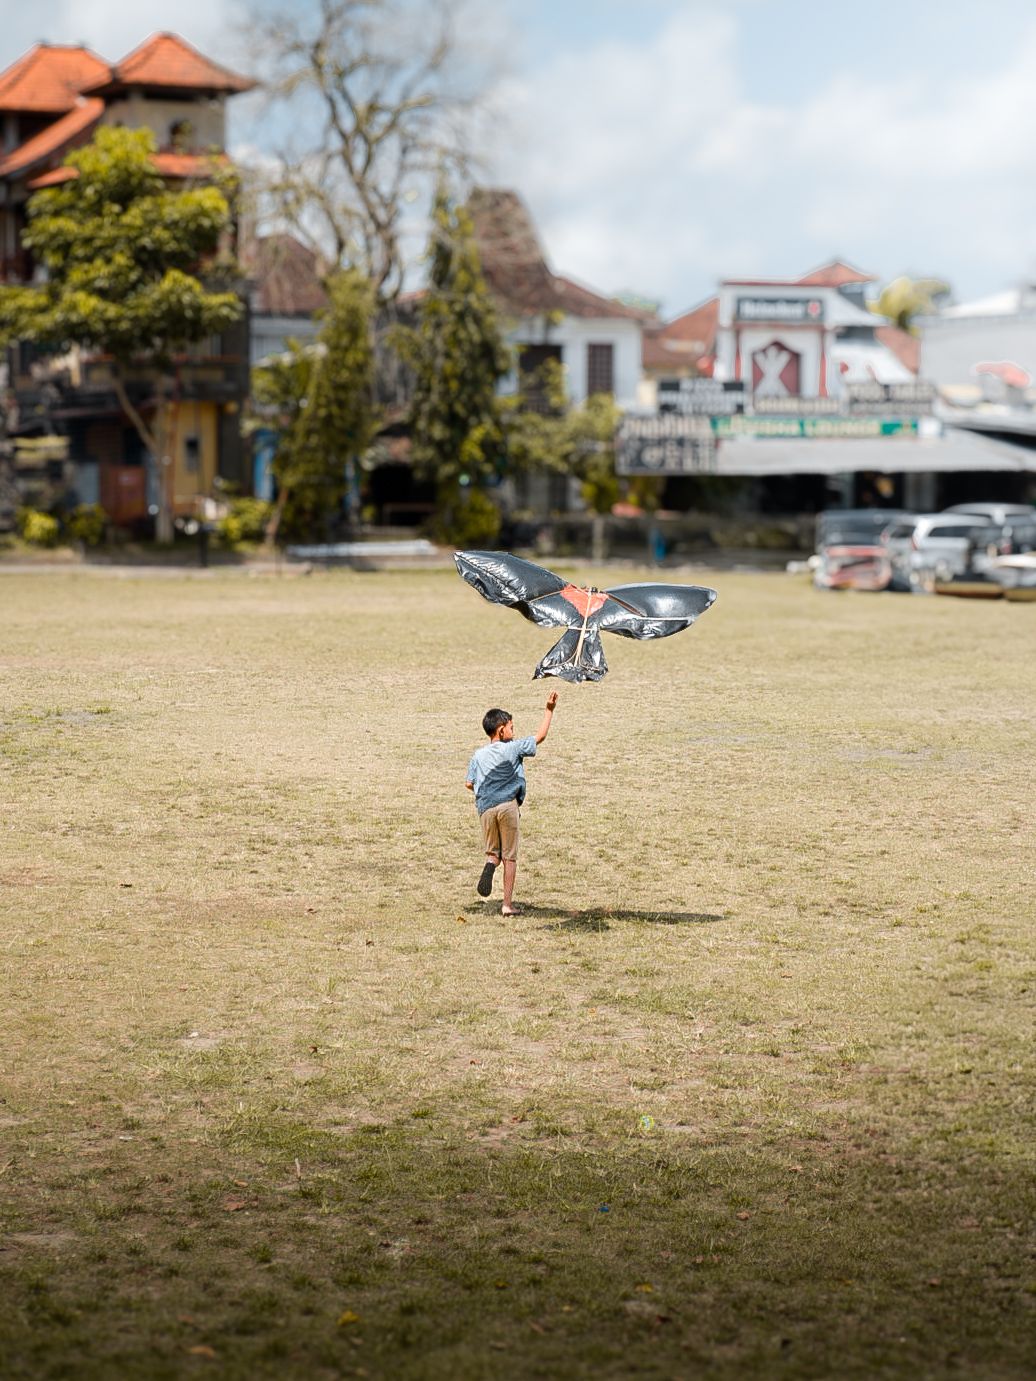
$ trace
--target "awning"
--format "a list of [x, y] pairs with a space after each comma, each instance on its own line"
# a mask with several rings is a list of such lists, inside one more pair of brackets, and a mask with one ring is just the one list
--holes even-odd
[[798, 474], [833, 474], [866, 471], [891, 474], [966, 471], [1036, 472], [1036, 451], [993, 438], [947, 427], [939, 438], [896, 438], [835, 440], [764, 438], [720, 440], [707, 473], [729, 476], [772, 476]]

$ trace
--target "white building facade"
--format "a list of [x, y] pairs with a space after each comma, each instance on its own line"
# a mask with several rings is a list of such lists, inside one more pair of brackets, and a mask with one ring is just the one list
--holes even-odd
[[756, 402], [776, 398], [841, 398], [848, 383], [905, 383], [915, 377], [876, 336], [881, 323], [863, 304], [863, 283], [839, 286], [804, 285], [801, 280], [729, 280], [720, 283], [713, 378], [743, 382], [746, 395]]
[[510, 325], [506, 333], [508, 341], [514, 348], [520, 365], [501, 383], [504, 394], [515, 394], [521, 385], [522, 360], [528, 364], [547, 358], [555, 358], [561, 366], [567, 396], [574, 405], [580, 405], [594, 393], [609, 393], [622, 410], [636, 407], [641, 378], [642, 326], [636, 319], [604, 316], [594, 317], [563, 315], [560, 321], [547, 320], [542, 315], [525, 317]]

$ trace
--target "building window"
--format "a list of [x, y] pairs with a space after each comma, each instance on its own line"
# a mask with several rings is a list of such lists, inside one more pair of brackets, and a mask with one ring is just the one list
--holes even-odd
[[194, 139], [194, 130], [193, 123], [188, 119], [179, 119], [171, 123], [169, 130], [169, 144], [171, 149], [178, 152], [188, 151], [192, 147]]
[[557, 409], [554, 397], [559, 380], [558, 375], [563, 363], [562, 346], [550, 344], [522, 345], [519, 349], [518, 367], [520, 390], [524, 406], [527, 410], [545, 414], [555, 413]]
[[614, 395], [614, 346], [610, 343], [592, 343], [587, 346], [587, 396], [598, 394]]

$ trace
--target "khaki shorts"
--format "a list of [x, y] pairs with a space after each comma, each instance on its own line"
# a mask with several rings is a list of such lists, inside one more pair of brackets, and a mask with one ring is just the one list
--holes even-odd
[[519, 823], [519, 811], [517, 801], [513, 799], [499, 805], [486, 809], [480, 816], [486, 854], [491, 854], [508, 861], [516, 860], [518, 855]]

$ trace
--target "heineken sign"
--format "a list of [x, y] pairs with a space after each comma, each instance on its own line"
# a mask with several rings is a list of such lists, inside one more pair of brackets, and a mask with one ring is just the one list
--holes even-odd
[[824, 318], [824, 300], [817, 297], [743, 297], [736, 298], [735, 315], [737, 322], [769, 324], [821, 324]]

